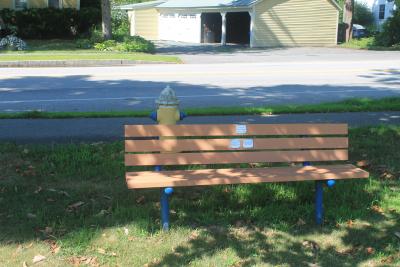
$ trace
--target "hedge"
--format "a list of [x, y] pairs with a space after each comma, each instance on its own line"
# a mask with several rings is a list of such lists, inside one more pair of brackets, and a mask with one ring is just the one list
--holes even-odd
[[12, 26], [16, 26], [18, 36], [25, 39], [41, 39], [64, 38], [72, 38], [81, 35], [88, 34], [93, 26], [98, 25], [101, 21], [101, 10], [94, 8], [83, 8], [79, 10], [66, 8], [67, 9], [42, 8], [44, 9], [29, 9], [17, 11], [8, 9], [4, 9], [0, 10], [0, 15], [3, 19], [6, 25]]

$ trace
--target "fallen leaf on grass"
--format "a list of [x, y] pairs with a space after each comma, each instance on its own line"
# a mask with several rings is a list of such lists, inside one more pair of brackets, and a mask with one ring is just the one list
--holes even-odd
[[77, 266], [86, 265], [95, 266], [99, 266], [99, 264], [96, 257], [91, 257], [79, 256], [77, 257], [73, 257], [69, 259], [69, 261], [72, 265]]
[[70, 195], [65, 191], [59, 191], [59, 194], [63, 195], [70, 198]]
[[320, 249], [319, 245], [314, 241], [307, 240], [303, 242], [302, 245], [307, 248], [311, 248], [312, 250], [316, 251]]
[[350, 227], [352, 227], [354, 223], [352, 220], [348, 220], [347, 222], [347, 226]]
[[384, 212], [382, 208], [376, 205], [373, 205], [371, 208], [372, 211], [377, 212], [375, 213], [383, 214]]
[[360, 161], [359, 161], [355, 164], [359, 167], [368, 167], [370, 164], [370, 162], [366, 160], [362, 160]]
[[105, 255], [106, 254], [106, 250], [102, 248], [98, 248], [97, 251], [99, 253]]
[[189, 237], [189, 240], [194, 240], [198, 238], [199, 236], [199, 232], [197, 231], [193, 231]]
[[299, 218], [296, 224], [299, 226], [302, 226], [306, 224], [306, 223], [303, 219]]
[[18, 245], [18, 246], [13, 254], [12, 253], [13, 257], [14, 257], [22, 251], [23, 249], [22, 245]]
[[31, 248], [33, 246], [33, 242], [32, 241], [31, 243], [24, 248], [28, 249]]
[[108, 214], [110, 213], [106, 210], [101, 210], [100, 212], [94, 215], [94, 217], [103, 217]]
[[391, 264], [394, 260], [395, 259], [394, 256], [390, 256], [386, 258], [383, 258], [381, 261], [381, 263], [384, 263]]
[[136, 203], [138, 204], [142, 204], [144, 202], [145, 198], [144, 196], [140, 196], [140, 197], [136, 199]]
[[47, 234], [51, 234], [53, 232], [53, 228], [51, 227], [44, 227], [46, 228], [42, 230], [38, 230], [41, 232]]
[[31, 213], [27, 213], [27, 217], [30, 219], [33, 219], [37, 217], [35, 214]]
[[49, 244], [51, 253], [56, 254], [60, 251], [60, 247], [56, 242], [56, 241], [48, 239], [44, 241], [45, 243]]
[[388, 171], [384, 171], [380, 176], [381, 179], [394, 179], [395, 177], [393, 173], [392, 175], [392, 173]]
[[22, 267], [28, 267], [27, 263], [25, 261], [22, 263]]
[[400, 239], [400, 232], [395, 232], [394, 235]]
[[125, 227], [124, 228], [124, 233], [125, 235], [129, 235], [129, 229]]
[[34, 256], [33, 260], [32, 261], [34, 264], [45, 260], [47, 258], [44, 256], [39, 254], [39, 255]]
[[375, 252], [374, 248], [370, 247], [368, 247], [367, 246], [366, 251], [368, 254], [373, 254]]
[[37, 194], [42, 191], [42, 187], [41, 186], [37, 186], [39, 187], [33, 192], [36, 194]]
[[82, 201], [78, 201], [78, 202], [72, 204], [67, 207], [67, 211], [72, 211], [77, 209], [86, 203]]

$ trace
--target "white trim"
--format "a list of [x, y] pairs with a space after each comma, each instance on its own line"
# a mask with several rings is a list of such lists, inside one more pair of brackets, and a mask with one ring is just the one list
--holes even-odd
[[256, 17], [255, 6], [253, 6], [252, 9], [252, 11], [249, 11], [250, 19], [250, 48], [253, 48], [255, 44], [254, 45], [255, 40], [254, 35], [255, 17]]
[[338, 43], [338, 37], [339, 23], [339, 11], [337, 12], [337, 16], [336, 31], [336, 36], [334, 45], [337, 45]]
[[224, 12], [220, 12], [222, 21], [221, 30], [221, 45], [226, 45], [226, 14], [228, 13]]

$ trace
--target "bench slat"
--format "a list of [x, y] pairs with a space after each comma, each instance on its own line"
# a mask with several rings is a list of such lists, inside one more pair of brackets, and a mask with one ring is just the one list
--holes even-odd
[[303, 167], [281, 167], [265, 168], [243, 169], [211, 169], [188, 171], [173, 171], [151, 172], [130, 172], [126, 174], [126, 181], [129, 189], [147, 188], [192, 186], [209, 185], [234, 184], [270, 182], [285, 182], [294, 181], [317, 180], [342, 179], [363, 178], [368, 178], [369, 173], [352, 165], [347, 164], [345, 165], [311, 166]]
[[[170, 140], [126, 140], [125, 145], [125, 152], [148, 152], [171, 151], [202, 151], [225, 150], [238, 150], [230, 147], [232, 139], [187, 139], [175, 140], [168, 139]], [[253, 139], [254, 144], [253, 148], [254, 150], [277, 149], [323, 149], [344, 148], [348, 147], [348, 137], [313, 137], [311, 138], [275, 138]]]
[[[236, 125], [232, 124], [206, 124], [202, 125], [125, 125], [125, 137], [138, 137], [161, 136], [238, 136]], [[251, 124], [247, 125], [246, 124], [247, 130], [245, 135], [347, 135], [348, 133], [347, 124]]]
[[335, 150], [313, 150], [291, 151], [269, 151], [247, 152], [215, 152], [193, 153], [184, 153], [146, 154], [125, 154], [125, 166], [139, 166], [162, 165], [178, 165], [201, 164], [218, 164], [241, 163], [275, 162], [293, 162], [316, 161], [342, 161], [348, 159], [348, 151], [343, 149], [339, 149]]

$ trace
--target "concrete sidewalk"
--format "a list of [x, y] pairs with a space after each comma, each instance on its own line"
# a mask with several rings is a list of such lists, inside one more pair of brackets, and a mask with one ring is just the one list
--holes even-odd
[[[10, 120], [6, 119], [0, 120], [0, 142], [30, 143], [79, 142], [114, 141], [123, 139], [123, 126], [126, 124], [155, 124], [150, 118], [111, 118], [97, 119], [14, 119]], [[400, 112], [361, 112], [357, 113], [329, 113], [307, 114], [288, 114], [265, 116], [208, 116], [188, 117], [181, 123], [190, 124], [217, 124], [240, 123], [252, 123], [256, 124], [265, 123], [348, 123], [350, 127], [386, 124], [391, 124], [400, 125]]]

